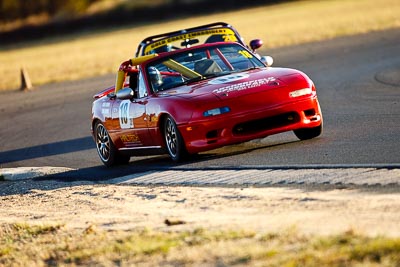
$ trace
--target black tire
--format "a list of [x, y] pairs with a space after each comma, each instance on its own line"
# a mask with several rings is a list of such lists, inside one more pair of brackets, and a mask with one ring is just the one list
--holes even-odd
[[183, 139], [175, 122], [169, 115], [165, 120], [163, 126], [163, 133], [166, 146], [168, 153], [173, 161], [178, 162], [184, 160], [187, 156], [188, 155]]
[[322, 122], [321, 125], [313, 128], [306, 128], [295, 130], [294, 129], [294, 134], [301, 140], [306, 140], [314, 138], [320, 135], [321, 135], [323, 127]]
[[129, 156], [121, 155], [118, 152], [110, 137], [106, 128], [101, 122], [97, 122], [94, 128], [94, 132], [96, 147], [99, 156], [104, 165], [108, 167], [120, 164], [127, 164], [131, 158]]

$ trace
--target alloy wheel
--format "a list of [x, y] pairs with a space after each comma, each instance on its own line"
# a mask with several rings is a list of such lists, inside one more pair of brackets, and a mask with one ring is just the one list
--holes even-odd
[[103, 125], [102, 124], [98, 124], [96, 130], [96, 144], [98, 153], [102, 160], [106, 162], [110, 159], [110, 138], [107, 131]]

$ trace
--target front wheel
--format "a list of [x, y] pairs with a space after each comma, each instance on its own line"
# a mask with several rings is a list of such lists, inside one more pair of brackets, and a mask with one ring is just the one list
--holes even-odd
[[104, 165], [108, 167], [119, 164], [127, 164], [131, 158], [129, 156], [121, 155], [118, 152], [110, 137], [106, 128], [101, 122], [97, 122], [94, 129], [95, 129], [94, 133], [96, 146], [98, 154], [100, 158]]
[[172, 160], [176, 162], [183, 160], [187, 155], [187, 153], [183, 139], [178, 129], [176, 124], [173, 119], [169, 116], [165, 119], [164, 124], [163, 131], [166, 147], [169, 154]]
[[306, 128], [295, 130], [294, 129], [294, 134], [301, 140], [306, 140], [314, 138], [318, 136], [322, 133], [323, 126], [321, 122], [321, 125], [313, 128]]

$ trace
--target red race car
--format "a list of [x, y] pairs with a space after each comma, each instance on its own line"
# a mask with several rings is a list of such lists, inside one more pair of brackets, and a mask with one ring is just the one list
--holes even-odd
[[[131, 156], [168, 153], [174, 162], [184, 160], [188, 155], [287, 131], [293, 131], [300, 140], [318, 137], [322, 131], [322, 116], [314, 84], [304, 73], [292, 69], [267, 67], [258, 56], [239, 42], [231, 41], [207, 43], [160, 53], [151, 53], [123, 62], [118, 71], [116, 85], [95, 95], [92, 110], [92, 132], [101, 161], [107, 166], [128, 163]], [[187, 37], [183, 42], [189, 42]]]

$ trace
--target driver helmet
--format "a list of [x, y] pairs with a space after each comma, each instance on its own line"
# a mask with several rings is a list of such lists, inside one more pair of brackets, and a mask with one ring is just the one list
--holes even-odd
[[157, 87], [159, 86], [163, 83], [161, 74], [159, 70], [153, 66], [151, 66], [148, 68], [148, 72], [149, 74], [150, 80], [153, 86]]

